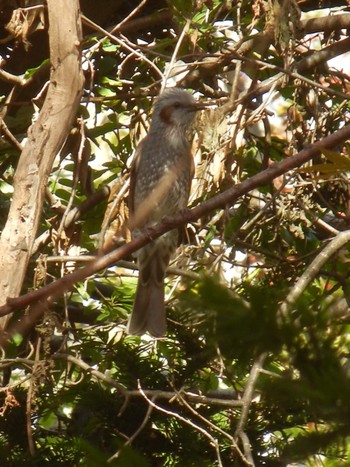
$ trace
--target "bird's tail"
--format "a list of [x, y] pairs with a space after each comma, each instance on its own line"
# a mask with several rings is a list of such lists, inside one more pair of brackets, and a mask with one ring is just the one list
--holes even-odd
[[148, 332], [155, 337], [163, 337], [166, 332], [166, 319], [164, 299], [164, 280], [165, 272], [169, 263], [170, 257], [176, 246], [177, 238], [177, 231], [168, 233], [139, 250], [137, 255], [139, 270], [139, 278], [132, 313], [128, 324], [127, 331], [129, 334], [140, 335]]
[[160, 283], [150, 280], [144, 283], [140, 280], [138, 282], [132, 313], [129, 320], [127, 328], [128, 334], [135, 335], [142, 335], [148, 331], [153, 337], [163, 337], [166, 332], [166, 322], [164, 298], [164, 282]]

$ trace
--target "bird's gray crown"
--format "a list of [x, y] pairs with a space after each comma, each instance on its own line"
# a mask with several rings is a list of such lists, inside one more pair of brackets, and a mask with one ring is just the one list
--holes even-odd
[[177, 88], [169, 88], [164, 90], [164, 92], [158, 97], [155, 105], [154, 112], [160, 111], [163, 107], [171, 105], [178, 104], [185, 107], [191, 107], [196, 102], [193, 96], [185, 90]]
[[196, 101], [192, 95], [182, 89], [176, 88], [168, 88], [157, 99], [154, 108], [152, 122], [152, 126], [163, 125], [171, 127], [183, 127], [190, 124], [194, 117], [195, 111], [198, 110]]

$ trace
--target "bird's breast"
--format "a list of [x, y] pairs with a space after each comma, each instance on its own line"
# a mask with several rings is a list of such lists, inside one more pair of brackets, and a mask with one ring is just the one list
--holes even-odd
[[187, 147], [175, 148], [172, 145], [160, 144], [156, 140], [153, 145], [149, 138], [143, 146], [135, 185], [134, 201], [135, 209], [143, 205], [147, 210], [147, 214], [145, 224], [160, 221], [165, 215], [171, 215], [187, 206], [191, 182], [192, 170], [192, 156], [188, 143]]

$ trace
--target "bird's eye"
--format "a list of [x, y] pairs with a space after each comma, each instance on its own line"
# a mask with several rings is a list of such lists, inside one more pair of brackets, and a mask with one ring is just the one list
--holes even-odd
[[175, 102], [173, 105], [174, 108], [176, 109], [181, 107], [181, 104], [179, 102]]

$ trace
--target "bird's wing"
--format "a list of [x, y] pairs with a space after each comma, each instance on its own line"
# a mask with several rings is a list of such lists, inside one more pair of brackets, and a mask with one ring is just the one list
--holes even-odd
[[195, 170], [194, 153], [193, 148], [190, 149], [189, 154], [191, 167], [190, 168], [190, 176], [189, 189], [189, 193], [190, 193], [192, 186], [192, 181], [195, 174]]
[[136, 181], [137, 179], [140, 162], [141, 155], [142, 151], [142, 147], [144, 144], [144, 140], [142, 140], [138, 145], [135, 151], [132, 162], [130, 172], [130, 177], [129, 194], [128, 205], [130, 214], [134, 214], [135, 210], [134, 202], [135, 190]]

